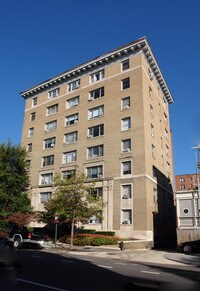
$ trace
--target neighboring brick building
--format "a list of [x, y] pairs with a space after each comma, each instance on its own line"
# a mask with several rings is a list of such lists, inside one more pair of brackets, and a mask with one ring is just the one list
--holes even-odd
[[103, 211], [103, 220], [99, 221], [96, 217], [92, 217], [86, 226], [106, 230], [113, 230], [122, 237], [126, 237], [147, 240], [147, 245], [169, 243], [174, 239], [175, 226], [174, 221], [173, 187], [174, 179], [172, 144], [169, 117], [168, 105], [174, 101], [152, 51], [145, 37], [130, 43], [89, 61], [20, 93], [26, 102], [22, 139], [22, 144], [26, 145], [31, 165], [31, 201], [35, 210], [43, 211], [43, 202], [51, 198], [52, 194], [52, 180], [55, 174], [59, 172], [65, 177], [69, 175], [78, 167], [80, 172], [84, 172], [91, 180], [95, 181], [96, 190], [101, 195], [106, 205]]
[[197, 174], [184, 174], [182, 175], [176, 175], [175, 177], [176, 187], [176, 191], [187, 190], [193, 190], [197, 189], [198, 185], [197, 180]]

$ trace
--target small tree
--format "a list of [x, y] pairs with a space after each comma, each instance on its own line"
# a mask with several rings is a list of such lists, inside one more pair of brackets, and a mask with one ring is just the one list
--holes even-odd
[[72, 177], [63, 179], [59, 176], [55, 177], [54, 181], [55, 183], [55, 190], [53, 198], [49, 201], [48, 206], [48, 211], [52, 212], [53, 209], [54, 215], [57, 213], [67, 216], [66, 217], [71, 224], [70, 249], [73, 245], [74, 227], [77, 221], [85, 222], [88, 218], [95, 214], [99, 213], [102, 209], [102, 199], [93, 195], [90, 190], [94, 187], [94, 184], [86, 183], [86, 178], [84, 174], [79, 174], [75, 173]]
[[30, 200], [28, 196], [29, 178], [29, 174], [27, 170], [27, 159], [26, 150], [19, 145], [13, 146], [9, 140], [7, 144], [0, 144], [0, 206], [0, 216], [1, 218], [0, 225], [3, 229], [4, 222], [4, 218], [16, 212], [23, 212], [21, 213], [30, 212], [31, 208]]

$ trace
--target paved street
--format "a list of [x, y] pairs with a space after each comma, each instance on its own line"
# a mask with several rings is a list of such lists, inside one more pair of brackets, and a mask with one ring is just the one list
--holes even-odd
[[[88, 290], [95, 291], [103, 291], [140, 290], [141, 286], [147, 290], [176, 291], [179, 289], [183, 291], [189, 290], [196, 291], [200, 281], [200, 274], [198, 265], [196, 263], [200, 256], [192, 256], [165, 251], [145, 250], [127, 250], [121, 251], [116, 248], [110, 248], [102, 247], [98, 248], [92, 247], [68, 249], [68, 247], [58, 246], [56, 247], [49, 247], [42, 250], [38, 250], [24, 249], [17, 251], [23, 266], [22, 268], [17, 270], [18, 287], [17, 291], [22, 291], [26, 290], [33, 291], [37, 290], [82, 291]], [[189, 258], [194, 260], [194, 264], [180, 262], [180, 259]], [[179, 262], [175, 261], [176, 257]]]

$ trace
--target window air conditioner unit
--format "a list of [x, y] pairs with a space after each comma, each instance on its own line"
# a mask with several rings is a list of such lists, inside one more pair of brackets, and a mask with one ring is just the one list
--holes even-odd
[[87, 138], [92, 138], [93, 136], [92, 135], [88, 135]]
[[95, 99], [93, 97], [89, 97], [88, 100], [89, 101], [91, 101]]
[[127, 105], [122, 108], [124, 109], [129, 109], [130, 107], [131, 106]]
[[53, 143], [49, 146], [54, 147], [56, 145]]
[[125, 152], [130, 152], [130, 148], [126, 148], [122, 151]]
[[128, 224], [128, 221], [123, 221], [122, 224]]
[[123, 196], [123, 199], [128, 199], [130, 197], [126, 196]]

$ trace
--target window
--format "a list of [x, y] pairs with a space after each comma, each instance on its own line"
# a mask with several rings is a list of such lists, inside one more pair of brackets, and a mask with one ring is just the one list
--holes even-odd
[[125, 139], [127, 140], [123, 140], [122, 143], [122, 151], [125, 152], [130, 152], [131, 150], [131, 139]]
[[68, 84], [68, 92], [71, 92], [79, 88], [80, 86], [80, 79], [77, 80], [72, 82]]
[[122, 90], [126, 89], [130, 87], [130, 78], [126, 78], [121, 81], [122, 86]]
[[184, 190], [185, 189], [185, 185], [180, 185], [180, 189]]
[[55, 130], [57, 127], [57, 121], [55, 120], [50, 122], [49, 122], [45, 124], [45, 131], [48, 132]]
[[37, 105], [37, 97], [33, 97], [35, 98], [32, 98], [32, 107], [33, 107]]
[[167, 122], [168, 120], [167, 115], [168, 114], [164, 113], [164, 121]]
[[89, 96], [89, 101], [91, 101], [91, 100], [100, 98], [104, 96], [104, 87], [102, 87], [97, 89], [96, 89], [92, 91], [90, 91]]
[[122, 199], [130, 199], [131, 197], [131, 185], [129, 184], [127, 185], [122, 185]]
[[131, 118], [129, 117], [122, 119], [122, 129], [123, 131], [127, 130], [131, 128]]
[[46, 139], [44, 141], [44, 149], [53, 148], [55, 146], [56, 138], [54, 137]]
[[94, 107], [96, 108], [89, 109], [89, 113], [88, 116], [89, 114], [89, 119], [95, 118], [101, 116], [103, 116], [104, 112], [104, 106], [102, 105], [103, 106]]
[[98, 81], [104, 78], [104, 70], [103, 70], [96, 72], [90, 76], [91, 83], [93, 83]]
[[102, 124], [100, 125], [99, 125], [89, 128], [88, 131], [89, 135], [88, 133], [88, 138], [94, 137], [101, 136], [104, 134], [104, 125]]
[[185, 178], [180, 178], [180, 182], [183, 183], [185, 182]]
[[101, 214], [100, 212], [99, 216], [95, 215], [91, 216], [89, 220], [89, 223], [96, 224], [100, 224], [101, 222]]
[[57, 113], [58, 111], [58, 104], [54, 104], [56, 105], [53, 105], [49, 107], [47, 107], [47, 115], [51, 115]]
[[129, 69], [129, 60], [126, 60], [122, 62], [121, 65], [121, 70], [123, 71]]
[[170, 173], [171, 172], [170, 169], [170, 165], [167, 161], [167, 172]]
[[27, 145], [27, 152], [32, 152], [32, 143], [28, 144]]
[[101, 198], [102, 200], [103, 194], [103, 188], [101, 187], [97, 187], [95, 188], [91, 188], [90, 190], [90, 194], [96, 198]]
[[155, 147], [152, 143], [152, 156], [155, 160]]
[[122, 224], [131, 224], [132, 222], [132, 214], [130, 209], [126, 209], [128, 210], [122, 210]]
[[90, 178], [98, 178], [102, 177], [102, 168], [104, 167], [100, 166], [96, 166], [92, 167], [88, 167], [87, 170], [87, 177]]
[[166, 147], [166, 155], [169, 156], [169, 148], [167, 144]]
[[67, 108], [71, 108], [78, 105], [79, 103], [79, 96], [77, 96], [72, 98], [68, 100], [67, 101]]
[[154, 127], [151, 123], [151, 136], [154, 137], [155, 136]]
[[71, 178], [71, 177], [75, 175], [75, 170], [73, 169], [74, 170], [70, 170], [62, 171], [62, 178], [65, 179]]
[[150, 103], [150, 113], [151, 117], [154, 117], [154, 110], [152, 105]]
[[63, 162], [64, 164], [69, 163], [76, 161], [77, 157], [77, 152], [75, 151], [70, 151], [72, 152], [67, 152], [63, 154]]
[[48, 98], [51, 99], [56, 97], [59, 96], [59, 88], [55, 88], [57, 89], [51, 90], [48, 94]]
[[97, 146], [89, 147], [88, 150], [88, 158], [94, 158], [99, 157], [104, 155], [103, 150], [103, 145], [99, 145]]
[[128, 162], [122, 162], [122, 171], [123, 175], [127, 175], [131, 174], [131, 161], [126, 161]]
[[75, 132], [71, 132], [64, 135], [64, 143], [66, 143], [67, 144], [76, 142], [78, 138], [78, 133], [76, 130]]
[[40, 184], [43, 185], [48, 185], [52, 184], [53, 178], [53, 173], [47, 173], [45, 174], [41, 174], [41, 179]]
[[43, 157], [42, 167], [43, 165], [43, 167], [47, 166], [54, 165], [54, 155], [50, 155], [50, 156]]
[[28, 137], [33, 137], [34, 133], [34, 127], [30, 128], [29, 129]]
[[31, 122], [35, 120], [36, 116], [36, 112], [32, 112], [30, 116], [30, 120]]
[[66, 125], [68, 126], [69, 125], [76, 124], [78, 121], [78, 116], [79, 118], [78, 113], [71, 115], [66, 117]]
[[40, 203], [44, 203], [49, 201], [50, 200], [52, 196], [52, 192], [41, 192], [40, 195]]
[[167, 130], [165, 128], [165, 137], [168, 141], [169, 138], [169, 135]]
[[151, 87], [149, 85], [149, 96], [152, 97], [153, 97], [153, 92]]
[[122, 109], [129, 109], [130, 107], [130, 97], [125, 97], [127, 98], [123, 98], [121, 104], [122, 105]]

